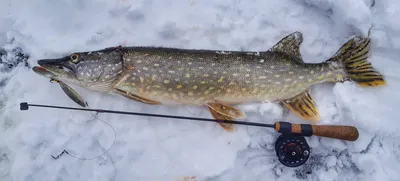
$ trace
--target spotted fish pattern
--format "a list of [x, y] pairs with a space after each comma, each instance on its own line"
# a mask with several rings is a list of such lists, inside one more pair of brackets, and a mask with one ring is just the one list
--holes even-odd
[[228, 104], [233, 104], [245, 102], [255, 102], [265, 100], [281, 100], [289, 98], [304, 91], [311, 85], [325, 81], [333, 81], [338, 78], [343, 78], [344, 74], [343, 69], [334, 69], [329, 63], [319, 64], [307, 64], [297, 61], [292, 61], [290, 57], [286, 54], [274, 52], [263, 52], [259, 53], [255, 52], [248, 53], [234, 52], [215, 52], [211, 51], [193, 52], [182, 51], [178, 49], [164, 48], [139, 48], [126, 52], [123, 57], [124, 64], [129, 66], [133, 69], [127, 71], [120, 84], [116, 85], [119, 89], [151, 99], [157, 100], [165, 104], [172, 103], [177, 103], [203, 105], [212, 102], [222, 102]]
[[[283, 38], [269, 50], [258, 52], [208, 50], [198, 50], [158, 47], [115, 47], [89, 52], [79, 52], [57, 59], [44, 59], [38, 61], [39, 65], [56, 75], [57, 79], [67, 83], [76, 84], [92, 90], [117, 93], [136, 101], [148, 104], [179, 104], [207, 106], [212, 116], [216, 119], [228, 120], [245, 118], [245, 113], [232, 106], [236, 104], [266, 101], [280, 102], [302, 118], [315, 122], [320, 119], [318, 110], [315, 102], [307, 90], [313, 85], [326, 82], [335, 82], [354, 81], [361, 86], [375, 87], [385, 85], [385, 81], [380, 73], [374, 69], [367, 59], [369, 55], [370, 41], [368, 37], [356, 36], [347, 41], [338, 51], [335, 55], [321, 63], [304, 63], [300, 51], [300, 46], [303, 40], [303, 35], [299, 32], [295, 32]], [[234, 127], [230, 124], [219, 123], [225, 130], [232, 131]]]

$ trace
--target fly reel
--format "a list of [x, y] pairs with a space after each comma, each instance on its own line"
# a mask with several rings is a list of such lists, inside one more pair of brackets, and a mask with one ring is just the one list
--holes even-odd
[[297, 167], [303, 165], [308, 159], [310, 155], [310, 148], [306, 140], [303, 136], [291, 134], [281, 134], [277, 139], [275, 143], [275, 150], [279, 161], [284, 165], [288, 167]]

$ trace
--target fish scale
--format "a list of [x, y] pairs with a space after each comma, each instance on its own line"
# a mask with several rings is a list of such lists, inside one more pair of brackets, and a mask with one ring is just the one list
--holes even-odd
[[[324, 76], [325, 79], [328, 78], [327, 72], [321, 71], [323, 66], [327, 71], [329, 68], [329, 64], [305, 64], [288, 59], [284, 54], [280, 54], [269, 52], [264, 53], [250, 52], [245, 53], [239, 52], [227, 52], [205, 51], [201, 54], [193, 53], [192, 54], [183, 52], [178, 49], [173, 49], [169, 48], [159, 49], [159, 53], [155, 53], [149, 54], [150, 49], [141, 48], [143, 50], [137, 49], [129, 50], [124, 55], [124, 65], [134, 67], [134, 69], [122, 73], [129, 75], [123, 85], [128, 88], [124, 90], [146, 97], [150, 96], [154, 99], [161, 100], [170, 100], [172, 99], [181, 103], [202, 105], [213, 100], [217, 100], [228, 103], [239, 102], [258, 101], [276, 99], [284, 99], [296, 94], [303, 92], [309, 85], [314, 84], [319, 76]], [[339, 74], [344, 72], [332, 70], [329, 75], [333, 79]], [[314, 70], [315, 74], [310, 74], [311, 70]], [[135, 86], [131, 86], [133, 82]]]
[[[77, 52], [65, 57], [54, 59], [43, 59], [38, 61], [40, 66], [65, 83], [75, 84], [91, 90], [117, 93], [133, 100], [148, 104], [177, 104], [207, 106], [212, 116], [216, 119], [228, 120], [245, 118], [245, 113], [233, 107], [235, 104], [265, 101], [272, 101], [279, 102], [304, 119], [315, 122], [320, 119], [319, 112], [316, 104], [308, 90], [312, 85], [328, 82], [333, 83], [337, 82], [352, 81], [363, 87], [375, 87], [387, 85], [382, 76], [368, 61], [371, 40], [367, 37], [356, 36], [350, 39], [330, 58], [320, 63], [304, 63], [299, 49], [303, 39], [301, 32], [295, 32], [283, 38], [268, 50], [257, 52], [206, 50], [196, 50], [160, 47], [113, 47], [91, 52]], [[233, 131], [233, 124], [219, 123], [227, 131]]]

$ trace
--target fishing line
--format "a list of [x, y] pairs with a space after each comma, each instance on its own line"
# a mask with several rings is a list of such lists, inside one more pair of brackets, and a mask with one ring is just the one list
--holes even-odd
[[[348, 141], [354, 141], [358, 139], [359, 135], [358, 129], [352, 126], [332, 125], [322, 125], [300, 124], [293, 124], [289, 122], [280, 121], [273, 124], [267, 124], [261, 123], [225, 120], [221, 120], [202, 118], [167, 115], [131, 112], [117, 111], [101, 109], [77, 108], [48, 105], [30, 104], [23, 102], [20, 105], [20, 110], [28, 110], [29, 106], [62, 109], [85, 111], [94, 111], [98, 113], [108, 113], [121, 114], [145, 116], [168, 118], [182, 119], [196, 121], [203, 121], [221, 123], [225, 123], [272, 128], [278, 133], [282, 133], [277, 139], [275, 143], [275, 151], [279, 161], [286, 166], [291, 167], [297, 167], [305, 163], [309, 158], [311, 149], [304, 137], [312, 135]], [[71, 155], [68, 151], [64, 150], [61, 154], [52, 158], [57, 159], [64, 154], [67, 154], [75, 158], [83, 160], [88, 160], [97, 158], [105, 154], [113, 147], [115, 140], [110, 148], [104, 153], [102, 155], [87, 159], [88, 158], [82, 158]], [[116, 137], [115, 129], [109, 124], [104, 121], [103, 122], [109, 125], [114, 131]]]
[[[79, 157], [71, 154], [68, 151], [64, 149], [61, 153], [56, 156], [51, 155], [52, 158], [56, 160], [59, 159], [62, 155], [66, 154], [74, 158], [82, 160], [92, 160], [100, 157], [106, 154], [111, 150], [114, 145], [116, 141], [116, 131], [114, 127], [110, 124], [103, 120], [97, 117], [98, 112], [95, 113], [95, 114], [91, 112], [92, 115], [94, 119], [92, 120], [98, 120], [106, 124], [113, 130], [114, 134], [114, 140], [111, 146], [103, 153], [101, 155], [90, 158]], [[86, 101], [87, 108], [89, 106]]]

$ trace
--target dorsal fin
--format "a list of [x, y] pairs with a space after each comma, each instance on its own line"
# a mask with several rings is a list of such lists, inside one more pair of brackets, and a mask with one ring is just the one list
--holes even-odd
[[290, 34], [283, 38], [270, 49], [269, 51], [286, 53], [299, 59], [297, 60], [303, 62], [302, 56], [300, 52], [300, 46], [303, 41], [303, 36], [301, 32], [300, 32], [297, 31]]

